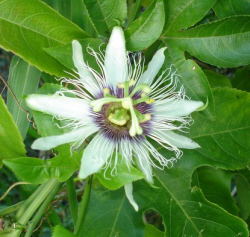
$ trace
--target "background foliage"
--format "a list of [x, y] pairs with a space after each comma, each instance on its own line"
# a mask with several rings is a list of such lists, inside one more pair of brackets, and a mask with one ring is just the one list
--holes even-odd
[[[250, 2], [246, 0], [168, 0], [104, 0], [41, 0], [0, 0], [0, 47], [15, 54], [11, 62], [8, 83], [23, 107], [23, 99], [25, 95], [35, 93], [42, 84], [46, 83], [38, 93], [53, 93], [60, 84], [55, 78], [67, 76], [66, 72], [72, 72], [73, 66], [72, 62], [71, 42], [74, 38], [80, 41], [87, 61], [91, 67], [96, 68], [96, 62], [86, 51], [87, 45], [98, 51], [100, 43], [104, 47], [114, 26], [123, 26], [125, 33], [127, 49], [133, 52], [140, 50], [144, 53], [147, 64], [159, 47], [167, 46], [164, 68], [173, 64], [181, 76], [180, 81], [185, 87], [187, 95], [194, 100], [200, 100], [208, 104], [206, 111], [193, 113], [194, 124], [187, 135], [198, 143], [202, 148], [195, 150], [184, 150], [183, 156], [171, 169], [155, 170], [154, 187], [147, 184], [140, 173], [129, 176], [122, 167], [118, 173], [125, 178], [109, 184], [98, 175], [94, 177], [90, 200], [85, 221], [80, 230], [80, 236], [126, 236], [130, 237], [151, 236], [189, 236], [224, 237], [249, 236], [248, 228], [250, 209], [250, 173], [248, 165], [250, 161], [250, 74], [249, 70], [250, 58]], [[63, 132], [51, 124], [51, 117], [40, 113], [33, 113], [38, 129], [39, 135], [26, 118], [26, 113], [20, 109], [8, 91], [6, 105], [0, 97], [0, 165], [1, 169], [0, 190], [2, 195], [11, 184], [19, 180], [30, 182], [35, 186], [24, 186], [18, 189], [19, 193], [13, 191], [0, 205], [0, 218], [9, 229], [2, 231], [0, 226], [0, 236], [19, 236], [22, 231], [13, 230], [13, 223], [22, 220], [18, 215], [22, 209], [21, 200], [27, 199], [40, 183], [40, 191], [48, 180], [59, 180], [62, 186], [58, 188], [59, 196], [55, 197], [58, 207], [48, 206], [43, 217], [49, 222], [43, 221], [33, 236], [51, 236], [50, 228], [54, 237], [75, 236], [72, 232], [77, 217], [69, 210], [67, 198], [71, 192], [75, 193], [75, 200], [81, 200], [77, 196], [82, 194], [83, 183], [75, 179], [76, 192], [69, 189], [79, 165], [81, 154], [77, 152], [70, 156], [68, 146], [59, 147], [52, 153], [36, 153], [30, 149], [30, 143], [39, 136]], [[132, 180], [134, 181], [134, 197], [140, 208], [139, 212], [135, 212], [125, 197], [124, 190], [119, 187]], [[168, 151], [159, 148], [164, 155], [168, 156]], [[5, 65], [1, 57], [1, 68]]]

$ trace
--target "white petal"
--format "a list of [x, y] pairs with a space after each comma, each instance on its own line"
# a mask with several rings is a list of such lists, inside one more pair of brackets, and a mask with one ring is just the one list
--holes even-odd
[[139, 210], [138, 206], [133, 197], [133, 188], [132, 183], [129, 183], [124, 185], [125, 191], [125, 195], [126, 193], [127, 198], [132, 206], [134, 207], [135, 211], [138, 211]]
[[113, 154], [115, 146], [112, 142], [101, 134], [97, 134], [84, 151], [83, 156], [81, 162], [81, 166], [80, 170], [79, 175], [80, 178], [84, 179], [90, 175], [91, 175], [99, 171]]
[[158, 138], [163, 142], [168, 143], [179, 148], [191, 149], [195, 149], [200, 147], [197, 143], [187, 137], [177, 134], [171, 131], [160, 131], [154, 130], [153, 129], [152, 134]]
[[113, 88], [116, 88], [118, 82], [123, 82], [128, 79], [127, 78], [127, 60], [124, 34], [122, 28], [118, 27], [114, 27], [106, 49], [105, 60], [105, 69], [106, 79], [109, 84], [113, 85]]
[[199, 101], [187, 100], [184, 99], [180, 100], [164, 100], [159, 104], [155, 103], [155, 114], [158, 115], [169, 117], [175, 117], [186, 116], [197, 110], [199, 108], [203, 106], [204, 104], [203, 102]]
[[144, 173], [146, 177], [145, 176], [146, 181], [152, 184], [153, 183], [152, 168], [150, 162], [150, 157], [148, 152], [145, 148], [145, 147], [139, 144], [134, 143], [133, 147], [135, 155], [137, 162], [137, 164], [140, 170]]
[[72, 131], [68, 133], [60, 135], [44, 137], [39, 139], [35, 140], [31, 147], [33, 148], [31, 149], [44, 150], [49, 150], [60, 145], [72, 142], [79, 140], [82, 142], [89, 136], [99, 130], [97, 127], [89, 126], [88, 128], [86, 125], [86, 127]]
[[67, 97], [66, 96], [46, 95], [33, 94], [28, 96], [27, 95], [26, 102], [27, 106], [32, 109], [38, 111], [48, 114], [61, 117], [75, 119], [87, 119], [87, 115], [89, 110], [89, 106], [86, 101], [83, 100], [83, 99]]
[[141, 161], [140, 162], [137, 158], [137, 163], [139, 168], [145, 175], [145, 177], [146, 181], [152, 184], [153, 184], [154, 180], [153, 182], [152, 169], [151, 165], [147, 159], [145, 159]]
[[154, 79], [161, 68], [165, 60], [165, 58], [164, 51], [165, 51], [167, 47], [163, 47], [165, 48], [162, 48], [157, 51], [152, 59], [148, 65], [148, 67], [146, 71], [144, 72], [139, 80], [138, 84], [143, 83], [147, 83], [145, 84], [151, 85]]
[[98, 85], [98, 84], [94, 77], [90, 71], [88, 71], [87, 66], [84, 61], [83, 57], [82, 48], [81, 44], [76, 40], [73, 40], [72, 42], [73, 56], [73, 60], [74, 64], [78, 71], [82, 80], [85, 81], [90, 81], [95, 84]]

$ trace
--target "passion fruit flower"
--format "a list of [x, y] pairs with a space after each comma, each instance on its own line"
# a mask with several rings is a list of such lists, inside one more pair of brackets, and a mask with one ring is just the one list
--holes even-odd
[[[124, 34], [122, 28], [114, 27], [104, 56], [101, 52], [89, 51], [95, 57], [100, 68], [101, 74], [91, 68], [84, 62], [81, 45], [77, 40], [72, 41], [73, 55], [73, 60], [78, 78], [71, 79], [63, 78], [61, 82], [70, 83], [75, 86], [75, 90], [66, 89], [58, 92], [53, 95], [29, 95], [26, 99], [27, 104], [31, 109], [55, 116], [58, 119], [63, 120], [71, 131], [65, 134], [40, 138], [33, 143], [32, 149], [47, 150], [66, 143], [72, 143], [72, 147], [78, 147], [91, 135], [95, 135], [84, 151], [80, 167], [79, 177], [83, 179], [101, 169], [106, 169], [112, 165], [114, 171], [122, 158], [128, 166], [135, 165], [144, 173], [147, 181], [153, 184], [152, 167], [164, 168], [166, 166], [172, 165], [174, 161], [180, 157], [182, 153], [178, 148], [194, 149], [200, 146], [190, 139], [173, 131], [186, 129], [192, 120], [189, 114], [203, 106], [203, 102], [188, 100], [183, 87], [177, 92], [178, 75], [171, 67], [163, 72], [159, 77], [155, 79], [165, 60], [164, 52], [166, 48], [158, 50], [144, 72], [141, 54], [130, 54], [126, 52]], [[157, 151], [147, 138], [154, 140], [167, 149], [174, 152], [172, 157], [165, 157]], [[125, 184], [125, 190], [128, 198], [134, 207], [138, 209], [132, 195], [132, 184]], [[65, 93], [73, 93], [78, 98], [68, 97]]]

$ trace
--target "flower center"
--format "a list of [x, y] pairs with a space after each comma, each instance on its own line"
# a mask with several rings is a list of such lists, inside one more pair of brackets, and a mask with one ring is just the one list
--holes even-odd
[[[106, 87], [103, 91], [104, 98], [91, 101], [90, 105], [91, 105], [94, 112], [101, 112], [103, 105], [111, 104], [108, 108], [106, 116], [111, 123], [118, 127], [129, 127], [129, 133], [131, 137], [142, 134], [143, 130], [140, 124], [150, 120], [152, 115], [148, 114], [143, 114], [136, 110], [135, 105], [145, 102], [145, 103], [150, 104], [155, 101], [146, 94], [151, 93], [151, 88], [145, 84], [141, 84], [134, 87], [131, 93], [129, 93], [129, 88], [135, 85], [134, 79], [122, 83], [118, 83], [117, 87], [124, 90], [124, 98], [118, 98], [110, 94], [110, 90]], [[142, 92], [139, 99], [133, 99], [133, 97], [138, 91]]]

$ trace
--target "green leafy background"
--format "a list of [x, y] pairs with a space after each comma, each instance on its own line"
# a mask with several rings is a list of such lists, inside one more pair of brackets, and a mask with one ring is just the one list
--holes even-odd
[[[249, 236], [248, 228], [250, 209], [250, 174], [249, 169], [250, 155], [250, 67], [250, 2], [246, 0], [170, 0], [107, 0], [103, 1], [95, 0], [48, 0], [44, 1], [34, 0], [0, 0], [0, 46], [5, 50], [14, 53], [9, 71], [9, 84], [20, 104], [26, 109], [22, 99], [27, 95], [36, 92], [39, 86], [45, 82], [39, 93], [52, 94], [61, 87], [56, 79], [73, 72], [71, 41], [75, 39], [80, 41], [85, 59], [92, 68], [99, 70], [95, 60], [87, 51], [87, 47], [97, 50], [104, 50], [113, 27], [120, 26], [124, 28], [127, 49], [132, 52], [141, 50], [145, 56], [145, 66], [158, 49], [166, 46], [164, 68], [174, 66], [180, 76], [180, 85], [184, 85], [187, 95], [194, 100], [200, 100], [208, 104], [206, 110], [192, 114], [194, 122], [187, 135], [202, 147], [195, 150], [183, 150], [183, 156], [171, 168], [163, 170], [154, 170], [154, 186], [150, 185], [143, 180], [144, 176], [135, 168], [128, 172], [124, 164], [119, 167], [117, 177], [105, 180], [101, 172], [95, 175], [85, 222], [81, 227], [80, 236], [163, 237], [191, 236], [224, 237]], [[30, 126], [26, 118], [27, 114], [21, 109], [8, 91], [7, 104], [0, 97], [0, 166], [14, 173], [19, 180], [40, 184], [55, 178], [64, 183], [78, 171], [82, 152], [78, 151], [71, 153], [69, 145], [59, 146], [54, 152], [56, 157], [46, 160], [29, 156], [29, 139], [33, 140], [41, 135], [59, 134], [66, 132], [51, 123], [51, 116], [36, 112], [33, 114], [39, 134]], [[127, 200], [122, 185], [132, 181], [134, 186], [134, 197], [139, 206], [139, 211], [135, 212]], [[59, 221], [52, 222], [54, 237], [73, 235], [71, 226]], [[150, 224], [148, 211], [157, 215], [158, 219]], [[166, 149], [158, 147], [159, 151], [166, 156], [170, 155]], [[27, 156], [24, 146], [24, 142], [28, 152]], [[46, 228], [46, 223], [41, 226]], [[50, 215], [58, 215], [54, 212]]]

